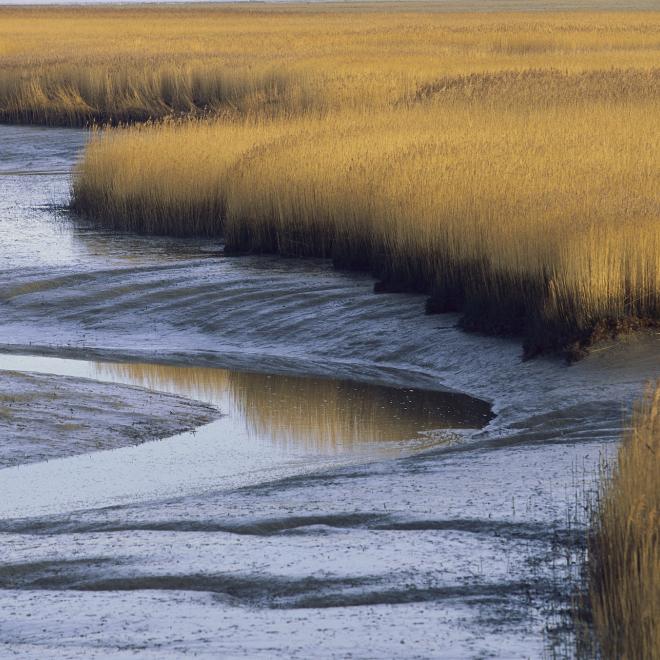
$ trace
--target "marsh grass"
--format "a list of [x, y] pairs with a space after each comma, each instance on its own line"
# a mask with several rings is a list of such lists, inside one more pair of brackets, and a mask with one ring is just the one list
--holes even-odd
[[151, 65], [139, 61], [132, 63], [116, 63], [109, 66], [94, 64], [82, 67], [63, 64], [36, 67], [27, 74], [10, 70], [0, 71], [0, 120], [16, 123], [44, 124], [59, 126], [83, 126], [96, 123], [115, 125], [124, 122], [139, 122], [171, 116], [206, 116], [227, 113], [247, 113], [250, 108], [257, 107], [265, 114], [278, 108], [292, 108], [297, 104], [299, 110], [305, 110], [305, 96], [294, 88], [294, 76], [268, 67], [259, 70], [231, 68], [192, 62], [182, 64], [166, 63]]
[[[438, 78], [461, 82], [475, 75], [523, 72], [538, 69], [575, 73], [606, 69], [646, 71], [657, 66], [660, 47], [660, 18], [657, 12], [551, 12], [469, 13], [470, 3], [373, 3], [353, 4], [236, 5], [49, 7], [0, 7], [0, 120], [67, 125], [94, 123], [123, 123], [185, 114], [197, 116], [220, 113], [269, 116], [308, 113], [323, 114], [345, 108], [380, 108], [403, 102], [433, 87]], [[507, 86], [498, 79], [496, 87], [506, 93]], [[477, 85], [493, 83], [487, 75]], [[604, 0], [600, 8], [617, 7]], [[448, 14], [447, 6], [460, 11]]]
[[660, 474], [660, 381], [649, 387], [645, 397], [635, 409], [631, 431], [627, 432], [619, 449], [616, 463], [612, 471], [604, 475], [594, 510], [588, 545], [587, 575], [589, 594], [589, 607], [596, 639], [596, 648], [604, 658], [657, 660], [660, 656], [660, 486], [657, 479]]
[[[527, 355], [546, 350], [562, 350], [578, 357], [595, 339], [659, 321], [660, 315], [660, 190], [660, 104], [657, 99], [580, 101], [578, 96], [555, 103], [557, 83], [546, 97], [538, 94], [521, 109], [482, 103], [478, 97], [447, 102], [423, 100], [411, 106], [374, 112], [344, 111], [327, 116], [255, 121], [169, 123], [100, 134], [90, 145], [74, 181], [74, 207], [118, 229], [152, 233], [223, 235], [230, 252], [276, 252], [287, 255], [331, 257], [338, 266], [370, 270], [383, 281], [382, 289], [427, 291], [432, 311], [462, 311], [464, 328], [524, 336]], [[575, 88], [574, 77], [565, 76], [569, 90]]]
[[657, 322], [660, 316], [660, 66], [660, 12], [575, 12], [445, 13], [435, 3], [331, 5], [48, 8], [0, 8], [0, 119], [63, 124], [146, 121], [146, 125], [96, 135], [74, 180], [73, 207], [118, 229], [174, 235], [224, 235], [229, 250], [332, 257], [338, 266], [371, 270], [381, 281], [380, 289], [427, 291], [430, 311], [459, 310], [464, 328], [525, 337], [526, 354], [558, 349], [578, 357], [596, 339]]

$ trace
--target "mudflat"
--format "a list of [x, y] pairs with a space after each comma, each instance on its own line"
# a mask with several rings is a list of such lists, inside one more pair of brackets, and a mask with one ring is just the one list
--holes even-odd
[[211, 421], [220, 415], [219, 411], [210, 406], [175, 396], [147, 391], [143, 389], [82, 379], [28, 373], [0, 372], [0, 435], [3, 439], [0, 449], [0, 468], [132, 445], [181, 433]]

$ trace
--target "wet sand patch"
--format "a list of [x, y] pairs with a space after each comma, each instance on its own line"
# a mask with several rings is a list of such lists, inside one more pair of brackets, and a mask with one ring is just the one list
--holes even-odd
[[207, 423], [219, 417], [221, 413], [214, 407], [175, 396], [151, 392], [140, 388], [97, 382], [85, 379], [26, 373], [0, 372], [0, 468], [133, 445], [177, 434]]

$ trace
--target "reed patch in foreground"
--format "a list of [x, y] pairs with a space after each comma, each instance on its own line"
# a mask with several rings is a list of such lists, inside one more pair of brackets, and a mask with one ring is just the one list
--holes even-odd
[[632, 428], [624, 437], [613, 472], [602, 483], [588, 544], [588, 573], [590, 606], [598, 645], [604, 658], [657, 660], [660, 656], [660, 481], [660, 382], [650, 386], [644, 399], [635, 410]]

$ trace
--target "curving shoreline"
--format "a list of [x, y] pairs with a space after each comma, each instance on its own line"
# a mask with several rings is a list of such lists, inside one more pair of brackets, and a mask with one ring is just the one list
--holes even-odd
[[463, 329], [522, 339], [524, 357], [556, 352], [576, 361], [602, 340], [658, 325], [660, 317], [660, 235], [658, 217], [660, 82], [658, 55], [659, 15], [642, 0], [620, 12], [616, 2], [581, 2], [579, 12], [558, 11], [552, 2], [541, 11], [524, 12], [525, 3], [507, 3], [507, 12], [470, 13], [468, 5], [421, 3], [242, 5], [2, 8], [9, 46], [0, 78], [0, 118], [68, 125], [104, 122], [134, 127], [110, 131], [89, 146], [74, 179], [72, 207], [114, 229], [173, 236], [223, 236], [229, 251], [332, 258], [338, 267], [366, 269], [382, 281], [380, 289], [425, 292], [430, 312], [460, 311]]
[[[496, 109], [491, 117], [478, 99], [467, 104], [422, 106], [368, 114], [338, 113], [331, 117], [254, 122], [188, 122], [148, 126], [101, 134], [91, 141], [74, 175], [71, 208], [107, 228], [149, 235], [223, 237], [228, 254], [279, 254], [284, 256], [331, 258], [337, 268], [368, 271], [380, 280], [376, 290], [419, 292], [429, 295], [427, 312], [460, 312], [463, 329], [522, 339], [524, 357], [559, 352], [572, 361], [584, 356], [596, 342], [658, 325], [660, 309], [660, 235], [655, 208], [657, 152], [649, 148], [654, 104], [583, 103], [578, 96], [569, 123], [561, 106], [510, 110]], [[515, 84], [528, 85], [523, 76]]]
[[[82, 134], [1, 127], [0, 151], [10, 154], [0, 205], [0, 310], [0, 351], [122, 362], [97, 368], [97, 376], [116, 374], [151, 389], [168, 389], [168, 378], [208, 393], [218, 367], [259, 372], [227, 379], [249, 423], [232, 427], [227, 416], [195, 432], [155, 443], [0, 470], [2, 553], [0, 572], [0, 648], [10, 653], [55, 657], [131, 654], [299, 658], [361, 656], [431, 657], [448, 648], [457, 658], [547, 656], [557, 617], [570, 606], [581, 520], [567, 522], [569, 505], [595, 476], [599, 459], [617, 450], [626, 411], [645, 380], [660, 374], [660, 335], [626, 297], [622, 313], [581, 324], [579, 337], [554, 326], [528, 354], [556, 349], [580, 358], [595, 338], [603, 340], [585, 359], [569, 367], [552, 355], [522, 362], [517, 341], [503, 338], [544, 320], [526, 314], [558, 286], [552, 277], [513, 281], [526, 303], [477, 287], [467, 292], [455, 273], [510, 291], [513, 282], [478, 260], [451, 272], [400, 248], [396, 261], [385, 230], [380, 245], [360, 230], [356, 241], [327, 233], [328, 210], [353, 224], [395, 218], [397, 179], [386, 200], [359, 191], [334, 159], [335, 136], [316, 132], [316, 120], [300, 123], [309, 140], [287, 131], [252, 150], [246, 123], [247, 145], [224, 139], [237, 116], [216, 131], [212, 123], [182, 123], [180, 141], [170, 142], [175, 125], [130, 128], [124, 148], [100, 170], [97, 190], [118, 192], [116, 208], [91, 203], [90, 215], [107, 212], [106, 224], [79, 222], [51, 202], [66, 203], [69, 171], [84, 141]], [[133, 418], [146, 421], [145, 441], [171, 423], [185, 425], [206, 414], [180, 398], [98, 382], [0, 372], [0, 385], [32, 394], [13, 408], [29, 434], [31, 414], [54, 443], [34, 441], [33, 459], [130, 443]], [[454, 441], [396, 442], [374, 460], [368, 450], [347, 461], [287, 452], [298, 447], [323, 449], [320, 439], [338, 436], [322, 409], [333, 400], [348, 419], [377, 421], [387, 408], [405, 435], [417, 408], [379, 388], [367, 403], [308, 381], [280, 389], [271, 374], [323, 376], [405, 388], [449, 389], [479, 397], [478, 421]], [[415, 102], [435, 103], [449, 85], [462, 105], [467, 89], [500, 108], [506, 88], [519, 100], [531, 92], [558, 115], [567, 111], [563, 92], [589, 87], [600, 103], [616, 93], [627, 74], [620, 69], [607, 75], [496, 75], [436, 78]], [[560, 39], [525, 35], [486, 42], [489, 57], [563, 57]], [[223, 255], [217, 241], [140, 236], [114, 229], [187, 233], [191, 226], [228, 239]], [[368, 275], [346, 274], [317, 259], [284, 259], [273, 254], [334, 257], [336, 267], [371, 271], [382, 279], [375, 287]], [[381, 174], [390, 163], [379, 150], [383, 134], [376, 131], [371, 159], [355, 161]], [[332, 164], [308, 180], [297, 165], [311, 162], [309, 144]], [[269, 432], [272, 442], [248, 446], [251, 427]], [[455, 310], [443, 317], [423, 315], [424, 297], [394, 291], [431, 293], [427, 312]], [[85, 425], [89, 414], [113, 426], [110, 433]], [[227, 190], [234, 188], [232, 228], [227, 235]], [[228, 150], [230, 175], [223, 179], [214, 168]], [[491, 336], [460, 332], [458, 310], [467, 329], [491, 332]], [[291, 160], [277, 150], [297, 146], [303, 151]], [[348, 439], [364, 440], [362, 430], [349, 424]], [[0, 435], [13, 423], [0, 409]], [[657, 94], [640, 75], [636, 89]], [[342, 195], [323, 197], [332, 180]], [[588, 201], [576, 179], [577, 206]], [[233, 259], [229, 251], [263, 253]], [[609, 336], [640, 330], [614, 343]], [[428, 236], [412, 236], [425, 251]], [[201, 144], [208, 167], [198, 167]], [[63, 395], [52, 401], [53, 382]], [[129, 361], [159, 362], [147, 368]], [[618, 50], [614, 58], [638, 57]], [[628, 97], [616, 109], [628, 112]], [[497, 416], [489, 421], [487, 400]]]

